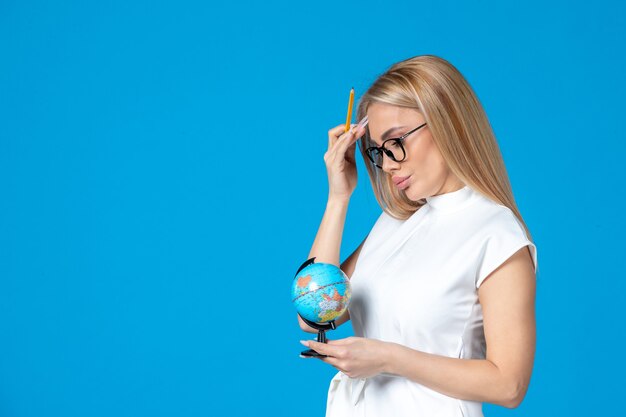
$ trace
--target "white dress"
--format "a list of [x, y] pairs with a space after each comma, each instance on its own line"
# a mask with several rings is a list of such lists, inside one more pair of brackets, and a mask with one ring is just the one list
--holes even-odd
[[[405, 221], [398, 220], [382, 212], [368, 236], [359, 256], [351, 279], [352, 297], [349, 306], [354, 335], [397, 343], [425, 352], [457, 358], [484, 359], [486, 350], [482, 311], [477, 291], [485, 278], [520, 248], [529, 244], [536, 272], [537, 256], [535, 245], [529, 241], [523, 228], [510, 209], [483, 196], [468, 186], [459, 190], [427, 198], [427, 204]], [[366, 379], [350, 378], [339, 371], [329, 383], [326, 417], [370, 416], [419, 417], [482, 417], [482, 403], [457, 399], [443, 394], [400, 376], [381, 374]]]

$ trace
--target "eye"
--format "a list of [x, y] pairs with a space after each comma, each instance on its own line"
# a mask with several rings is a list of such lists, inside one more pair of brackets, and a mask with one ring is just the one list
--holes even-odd
[[400, 147], [400, 145], [401, 139], [395, 139], [397, 140], [390, 141], [390, 149], [399, 149]]

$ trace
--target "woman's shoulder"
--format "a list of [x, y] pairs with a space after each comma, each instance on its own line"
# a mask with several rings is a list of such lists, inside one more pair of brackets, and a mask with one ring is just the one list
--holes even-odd
[[473, 238], [482, 241], [519, 240], [524, 240], [528, 239], [523, 223], [518, 218], [512, 210], [508, 207], [481, 195], [479, 201], [474, 205], [472, 213], [468, 213], [465, 220], [471, 223], [473, 227], [471, 227]]
[[482, 223], [482, 226], [487, 227], [499, 227], [503, 225], [518, 224], [520, 223], [516, 216], [510, 208], [478, 193], [476, 193], [476, 203], [472, 207], [472, 211], [471, 216], [467, 216], [467, 218]]

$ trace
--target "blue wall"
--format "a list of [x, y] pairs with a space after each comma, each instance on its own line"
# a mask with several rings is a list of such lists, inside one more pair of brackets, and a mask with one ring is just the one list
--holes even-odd
[[[533, 380], [522, 406], [513, 410], [485, 404], [486, 416], [619, 415], [623, 385], [624, 297], [622, 195], [624, 180], [625, 12], [623, 2], [451, 2], [261, 2], [225, 3], [186, 1], [34, 2], [2, 0], [0, 8], [0, 417], [324, 415], [327, 385], [336, 369], [319, 361], [299, 359], [301, 333], [289, 297], [292, 275], [308, 253], [323, 213], [328, 189], [323, 157], [329, 128], [343, 122], [349, 89], [354, 86], [358, 97], [392, 63], [418, 54], [436, 54], [449, 60], [465, 75], [486, 108], [503, 153], [518, 204], [537, 244], [540, 273], [537, 291], [538, 340]], [[361, 159], [359, 183], [350, 207], [342, 247], [342, 259], [362, 240], [379, 213]], [[346, 325], [329, 337], [338, 338], [352, 334]]]

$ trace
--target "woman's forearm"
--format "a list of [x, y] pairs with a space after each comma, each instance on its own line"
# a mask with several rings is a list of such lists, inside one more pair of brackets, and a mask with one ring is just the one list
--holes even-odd
[[384, 372], [401, 376], [448, 396], [464, 400], [486, 402], [503, 406], [509, 408], [513, 408], [520, 404], [519, 394], [514, 383], [506, 379], [494, 363], [485, 359], [464, 359], [454, 358], [418, 351], [396, 343], [389, 343], [388, 358]]
[[327, 203], [325, 212], [310, 252], [308, 258], [316, 257], [315, 262], [320, 262], [333, 264], [339, 266], [340, 264], [340, 249], [344, 226], [349, 203], [349, 199], [329, 199]]

